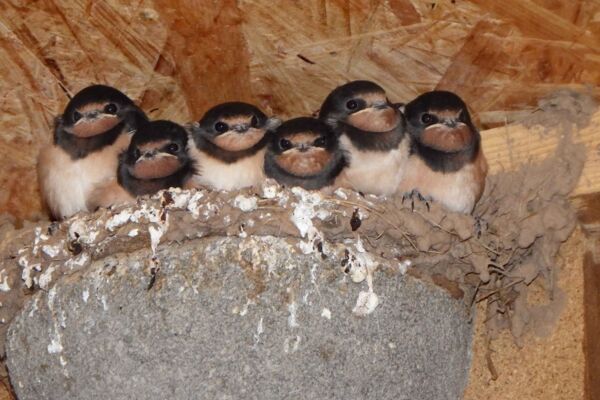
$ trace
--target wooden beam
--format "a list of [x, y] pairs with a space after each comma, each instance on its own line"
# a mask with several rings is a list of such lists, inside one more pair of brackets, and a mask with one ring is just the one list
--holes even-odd
[[[524, 164], [545, 158], [553, 154], [560, 142], [560, 135], [546, 133], [543, 127], [527, 127], [521, 124], [515, 124], [482, 131], [482, 143], [490, 168], [490, 175], [505, 170], [513, 170]], [[588, 125], [580, 130], [574, 129], [574, 142], [585, 144], [586, 154], [586, 161], [582, 175], [572, 195], [575, 196], [586, 195], [600, 192], [600, 109], [592, 115]]]
[[584, 254], [583, 268], [584, 278], [583, 296], [584, 304], [584, 343], [585, 365], [585, 400], [591, 400], [600, 399], [600, 382], [597, 377], [600, 376], [600, 341], [596, 340], [600, 330], [600, 208], [600, 193], [579, 196], [575, 199], [578, 212], [578, 217], [586, 237], [583, 248]]
[[600, 245], [600, 235], [587, 235], [586, 240], [584, 261], [583, 265], [584, 273], [584, 351], [586, 359], [585, 378], [585, 400], [591, 400], [600, 399], [600, 382], [598, 379], [600, 372], [600, 343], [597, 337], [600, 330], [600, 255], [598, 249]]

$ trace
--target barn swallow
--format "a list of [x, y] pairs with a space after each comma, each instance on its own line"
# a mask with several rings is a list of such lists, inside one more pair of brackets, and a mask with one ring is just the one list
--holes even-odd
[[264, 169], [267, 176], [274, 179], [284, 186], [299, 186], [308, 190], [322, 189], [335, 184], [336, 179], [346, 165], [346, 160], [343, 152], [340, 148], [337, 137], [330, 127], [318, 119], [306, 117], [301, 117], [286, 121], [278, 128], [272, 136], [266, 151], [264, 163]]
[[130, 202], [139, 196], [153, 194], [163, 189], [174, 187], [187, 187], [195, 172], [194, 163], [188, 152], [188, 133], [183, 127], [173, 122], [164, 120], [159, 120], [140, 124], [131, 141], [128, 149], [119, 156], [119, 163], [116, 174], [116, 178], [102, 186], [92, 194], [92, 198], [88, 204], [88, 208], [106, 207], [117, 204]]
[[481, 137], [471, 120], [466, 104], [456, 94], [445, 91], [432, 91], [421, 95], [406, 105], [405, 110], [408, 131], [411, 137], [411, 153], [404, 177], [400, 185], [399, 192], [412, 196], [416, 194], [427, 199], [431, 199], [440, 203], [449, 210], [464, 213], [471, 213], [482, 194], [487, 173], [487, 163], [481, 147]]
[[405, 121], [402, 113], [397, 105], [390, 103], [383, 88], [370, 81], [354, 81], [338, 87], [331, 92], [322, 104], [318, 118], [329, 124], [340, 137], [340, 146], [348, 155], [349, 166], [345, 169], [340, 180], [344, 186], [348, 186], [358, 191], [380, 195], [395, 193], [405, 168], [409, 151], [409, 139], [405, 132]]
[[69, 102], [62, 115], [56, 118], [53, 140], [53, 144], [41, 150], [38, 159], [38, 177], [44, 199], [48, 206], [53, 217], [57, 219], [67, 218], [80, 211], [87, 211], [86, 203], [91, 192], [99, 183], [114, 176], [118, 161], [118, 154], [128, 146], [132, 133], [139, 123], [146, 120], [145, 114], [125, 94], [114, 88], [102, 85], [94, 85], [85, 88], [76, 94]]
[[269, 132], [277, 127], [281, 122], [276, 118], [268, 118], [261, 110], [250, 104], [239, 102], [228, 102], [216, 106], [207, 111], [199, 121], [191, 125], [191, 135], [195, 144], [192, 149], [192, 156], [197, 159], [199, 173], [195, 176], [194, 181], [197, 185], [210, 187], [219, 190], [233, 190], [256, 185], [264, 180], [263, 164], [265, 149], [268, 139]]

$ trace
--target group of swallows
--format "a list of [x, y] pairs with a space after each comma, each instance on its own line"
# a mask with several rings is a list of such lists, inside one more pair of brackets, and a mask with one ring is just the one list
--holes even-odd
[[61, 116], [57, 117], [52, 144], [41, 151], [38, 162], [38, 174], [43, 196], [54, 218], [63, 219], [76, 213], [133, 201], [139, 196], [151, 194], [171, 187], [233, 190], [255, 186], [270, 177], [285, 187], [298, 186], [308, 190], [330, 190], [340, 187], [377, 195], [399, 194], [407, 198], [438, 202], [448, 210], [470, 214], [484, 189], [487, 166], [481, 147], [480, 135], [473, 123], [466, 105], [456, 94], [445, 91], [429, 91], [406, 104], [390, 103], [384, 89], [374, 82], [359, 80], [337, 87], [326, 97], [316, 117], [300, 117], [283, 121], [266, 115], [256, 106], [241, 102], [227, 102], [209, 109], [197, 122], [184, 126], [165, 120], [151, 120], [131, 99], [117, 89], [102, 85], [89, 86], [72, 97]]

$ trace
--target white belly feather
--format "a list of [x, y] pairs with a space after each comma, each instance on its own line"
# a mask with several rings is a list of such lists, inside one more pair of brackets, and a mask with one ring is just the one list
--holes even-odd
[[56, 218], [67, 218], [80, 211], [87, 211], [86, 202], [92, 190], [99, 184], [116, 176], [119, 153], [127, 147], [131, 136], [126, 134], [120, 136], [114, 144], [91, 154], [84, 158], [73, 161], [63, 149], [54, 145], [43, 150], [40, 154], [38, 161], [38, 175], [44, 198], [53, 214]]
[[234, 190], [257, 185], [264, 181], [265, 177], [263, 166], [265, 150], [264, 149], [251, 156], [242, 159], [230, 164], [224, 162], [194, 148], [192, 148], [190, 152], [196, 160], [196, 166], [199, 173], [193, 177], [195, 185], [210, 187], [217, 190]]
[[471, 213], [475, 204], [480, 188], [475, 177], [475, 166], [472, 164], [465, 166], [458, 171], [445, 173], [433, 171], [426, 165], [424, 161], [414, 154], [409, 161], [407, 171], [400, 186], [400, 191], [404, 193], [409, 193], [413, 190], [417, 190], [425, 197], [440, 203], [446, 208], [451, 211], [463, 213]]
[[383, 194], [387, 195], [395, 193], [405, 171], [409, 151], [408, 146], [408, 140], [404, 138], [397, 149], [387, 152], [358, 150], [346, 136], [342, 136], [340, 140], [341, 147], [346, 151], [349, 156], [349, 165], [342, 173], [341, 182], [346, 185], [358, 191], [380, 195]]

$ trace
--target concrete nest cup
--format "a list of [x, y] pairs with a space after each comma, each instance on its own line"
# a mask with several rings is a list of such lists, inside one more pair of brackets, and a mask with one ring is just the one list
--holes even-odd
[[29, 298], [10, 326], [7, 337], [7, 362], [13, 387], [20, 399], [129, 399], [135, 398], [204, 399], [458, 399], [467, 383], [472, 335], [471, 296], [449, 280], [418, 278], [405, 272], [418, 253], [401, 232], [388, 227], [375, 245], [373, 236], [382, 225], [378, 198], [341, 190], [330, 196], [266, 184], [258, 191], [223, 193], [170, 190], [140, 201], [136, 205], [77, 216], [48, 230], [31, 233], [39, 248], [23, 252], [19, 261], [21, 276], [39, 290]]

